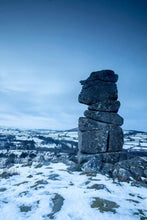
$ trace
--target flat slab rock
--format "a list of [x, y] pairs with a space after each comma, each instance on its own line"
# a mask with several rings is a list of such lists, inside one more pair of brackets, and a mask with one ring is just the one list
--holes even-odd
[[94, 111], [90, 110], [86, 110], [84, 113], [84, 115], [88, 118], [98, 121], [107, 123], [116, 125], [121, 126], [123, 123], [123, 118], [119, 115], [117, 113], [107, 112]]
[[113, 125], [110, 125], [106, 123], [102, 123], [94, 120], [83, 117], [82, 117], [80, 118], [79, 119], [79, 133], [78, 131], [79, 141], [78, 145], [80, 153], [95, 154], [101, 152], [114, 152], [121, 151], [123, 146], [123, 132], [121, 128], [117, 126]]
[[85, 153], [94, 154], [100, 152], [105, 152], [107, 151], [107, 147], [108, 133], [109, 132], [107, 128], [104, 127], [106, 126], [98, 126], [100, 127], [96, 130], [90, 131], [81, 132], [79, 129], [78, 136], [79, 140], [78, 145], [80, 152]]
[[102, 70], [100, 71], [92, 72], [88, 78], [85, 80], [79, 82], [83, 85], [89, 81], [98, 80], [104, 81], [107, 82], [117, 82], [118, 78], [118, 75], [113, 72], [115, 71], [109, 70]]
[[119, 109], [120, 105], [120, 102], [117, 100], [103, 100], [103, 101], [90, 105], [89, 105], [88, 109], [91, 110], [97, 111], [108, 112], [113, 112], [117, 113]]
[[78, 98], [80, 103], [86, 104], [89, 105], [97, 103], [104, 100], [117, 100], [118, 96], [118, 94], [117, 87], [115, 83], [109, 82], [100, 81], [96, 80], [97, 81], [88, 81], [88, 83], [84, 84]]

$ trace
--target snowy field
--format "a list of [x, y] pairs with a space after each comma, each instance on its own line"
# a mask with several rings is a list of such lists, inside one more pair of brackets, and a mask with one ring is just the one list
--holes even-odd
[[[36, 149], [44, 147], [47, 148], [65, 149], [65, 146], [73, 149], [77, 147], [78, 135], [76, 131], [72, 132], [68, 131], [24, 130], [0, 128], [0, 154], [5, 156], [1, 158], [0, 169], [0, 220], [45, 220], [49, 219], [64, 220], [134, 220], [143, 220], [147, 219], [147, 188], [134, 186], [129, 183], [123, 183], [113, 182], [113, 180], [103, 175], [94, 173], [85, 173], [81, 171], [71, 171], [67, 165], [58, 161], [58, 157], [53, 161], [54, 152], [48, 151], [41, 151], [37, 153], [33, 163], [28, 163], [28, 156], [22, 159], [23, 163], [19, 163], [22, 154], [28, 153], [30, 155], [35, 155]], [[147, 133], [143, 132], [124, 131], [124, 149], [144, 151], [144, 153], [147, 149]], [[11, 157], [15, 153], [16, 158], [18, 158], [14, 164], [7, 167], [2, 166], [4, 160], [6, 161], [8, 153]], [[46, 163], [40, 163], [38, 158], [42, 157], [42, 153], [46, 161], [49, 157], [53, 158]], [[34, 142], [34, 144], [31, 150], [25, 150], [25, 144], [29, 144]], [[61, 149], [60, 155], [64, 154]], [[10, 146], [6, 150], [5, 146]], [[24, 142], [26, 141], [34, 141], [32, 142]]]
[[[16, 147], [18, 145], [19, 147], [19, 141], [25, 141], [25, 140], [29, 141], [33, 141], [35, 142], [35, 146], [36, 148], [41, 147], [51, 148], [60, 147], [55, 144], [45, 143], [42, 142], [44, 141], [40, 138], [43, 137], [47, 139], [48, 138], [52, 138], [55, 140], [61, 141], [65, 141], [66, 143], [70, 148], [71, 145], [67, 143], [71, 141], [77, 143], [78, 143], [78, 132], [76, 131], [62, 131], [42, 130], [28, 130], [12, 129], [0, 127], [0, 135], [10, 136], [13, 135], [15, 140], [12, 142], [15, 143]], [[125, 129], [124, 134], [124, 144], [123, 149], [125, 149], [147, 151], [147, 134], [146, 132], [132, 131], [126, 131]], [[2, 142], [1, 138], [4, 138], [0, 136], [0, 140], [2, 144]]]
[[142, 151], [147, 151], [147, 133], [145, 132], [141, 132], [137, 131], [139, 132], [129, 131], [124, 131], [124, 144], [123, 149], [137, 150]]
[[51, 219], [64, 220], [87, 220], [91, 219], [96, 220], [132, 220], [147, 219], [147, 207], [146, 188], [132, 186], [128, 183], [113, 183], [112, 180], [102, 175], [93, 173], [89, 174], [80, 172], [69, 172], [66, 165], [62, 163], [51, 163], [45, 166], [41, 166], [40, 164], [35, 163], [30, 166], [16, 165], [8, 169], [0, 170], [1, 174], [0, 187], [0, 219], [11, 220], [22, 220], [26, 219], [41, 220]]

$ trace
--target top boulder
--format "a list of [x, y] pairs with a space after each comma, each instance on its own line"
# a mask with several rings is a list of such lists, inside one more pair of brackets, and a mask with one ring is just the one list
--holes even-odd
[[80, 81], [81, 84], [84, 85], [88, 83], [89, 81], [93, 81], [97, 80], [107, 82], [115, 82], [113, 83], [117, 82], [118, 78], [118, 75], [116, 74], [111, 70], [102, 70], [100, 71], [92, 72], [89, 77], [85, 80]]

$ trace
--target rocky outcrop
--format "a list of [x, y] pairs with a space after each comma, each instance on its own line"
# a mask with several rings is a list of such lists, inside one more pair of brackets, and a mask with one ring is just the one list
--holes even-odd
[[[94, 156], [90, 155], [85, 156], [85, 154], [80, 154], [80, 156], [79, 160], [82, 161], [83, 165], [82, 166], [82, 170], [85, 172], [99, 172], [110, 177], [114, 179], [114, 181], [125, 182], [130, 182], [131, 180], [131, 184], [137, 186], [142, 186], [147, 187], [147, 157], [136, 157], [126, 160], [125, 159], [125, 153], [121, 152], [122, 153], [105, 153], [99, 154]], [[116, 161], [120, 160], [119, 161], [119, 162]]]
[[81, 92], [79, 95], [79, 102], [88, 105], [88, 109], [84, 113], [84, 117], [79, 117], [79, 151], [78, 158], [80, 164], [87, 162], [90, 160], [97, 161], [97, 164], [100, 166], [105, 163], [109, 163], [113, 164], [119, 161], [126, 159], [126, 154], [122, 153], [123, 141], [123, 132], [121, 127], [120, 127], [123, 123], [123, 118], [117, 113], [121, 103], [117, 100], [118, 94], [116, 83], [118, 79], [118, 75], [111, 70], [101, 70], [103, 71], [92, 72], [86, 80], [80, 81], [82, 88]]

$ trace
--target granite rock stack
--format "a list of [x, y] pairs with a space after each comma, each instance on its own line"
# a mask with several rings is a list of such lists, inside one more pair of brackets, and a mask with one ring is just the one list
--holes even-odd
[[115, 163], [124, 158], [124, 154], [122, 153], [123, 141], [123, 132], [121, 127], [120, 127], [123, 123], [123, 118], [117, 113], [120, 107], [120, 103], [117, 99], [118, 97], [118, 93], [116, 83], [118, 79], [118, 75], [111, 70], [101, 70], [103, 71], [92, 72], [89, 77], [85, 80], [81, 81], [82, 89], [79, 95], [79, 102], [88, 105], [88, 109], [84, 113], [84, 117], [79, 117], [79, 153], [78, 158], [80, 163], [86, 162], [93, 156], [106, 163]]

